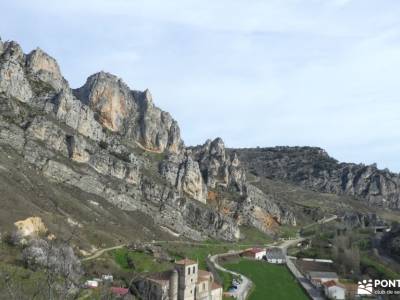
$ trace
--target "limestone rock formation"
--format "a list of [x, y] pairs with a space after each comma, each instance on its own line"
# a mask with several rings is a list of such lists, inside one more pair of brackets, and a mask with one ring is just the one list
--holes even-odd
[[239, 199], [226, 204], [226, 210], [232, 213], [238, 220], [242, 224], [255, 227], [265, 232], [271, 233], [281, 224], [285, 224], [296, 225], [296, 218], [293, 212], [289, 209], [284, 209], [277, 204], [273, 199], [251, 184], [246, 179], [246, 174], [236, 153], [228, 153], [221, 138], [216, 138], [214, 141], [208, 140], [205, 144], [191, 148], [193, 158], [198, 162], [203, 179], [210, 191], [219, 195], [221, 189], [229, 193], [236, 193], [240, 195]]
[[128, 114], [128, 108], [133, 105], [134, 101], [130, 90], [122, 80], [115, 76], [104, 72], [100, 72], [89, 77], [84, 86], [74, 92], [80, 100], [81, 99], [83, 103], [89, 106], [94, 112], [98, 114], [99, 122], [105, 127], [113, 132], [120, 131], [124, 120]]
[[29, 218], [15, 222], [14, 224], [17, 230], [18, 234], [22, 237], [37, 237], [41, 234], [45, 234], [48, 230], [40, 217], [29, 217]]
[[[204, 204], [207, 192], [198, 163], [184, 147], [176, 121], [167, 113], [162, 111], [153, 104], [150, 92], [131, 91], [120, 79], [110, 74], [102, 72], [91, 76], [82, 88], [72, 91], [61, 74], [57, 62], [38, 48], [26, 56], [17, 43], [12, 42], [1, 43], [0, 60], [0, 147], [10, 147], [39, 173], [52, 183], [76, 189], [100, 197], [121, 209], [129, 211], [138, 211], [149, 216], [155, 223], [189, 238], [199, 240], [211, 237], [232, 240], [237, 239], [240, 234], [237, 221], [220, 213]], [[176, 173], [174, 169], [174, 159], [168, 160], [165, 165], [169, 165], [172, 171], [160, 172], [160, 165], [164, 163], [164, 155], [177, 158]]]
[[130, 141], [134, 141], [147, 150], [158, 152], [163, 152], [166, 150], [173, 153], [179, 153], [183, 147], [183, 143], [180, 136], [180, 130], [176, 122], [168, 113], [161, 110], [153, 104], [152, 97], [148, 89], [143, 92], [137, 91], [131, 91], [127, 85], [119, 78], [111, 74], [104, 72], [100, 72], [89, 77], [85, 85], [73, 92], [82, 102], [90, 107], [95, 113], [101, 125], [111, 131], [120, 133]]
[[67, 87], [67, 83], [63, 77], [62, 77], [60, 69], [56, 60], [44, 52], [39, 48], [37, 48], [28, 55], [26, 59], [26, 70], [30, 73], [32, 78], [36, 77], [35, 81], [37, 82], [40, 81], [48, 84], [56, 90], [59, 91], [62, 89]]
[[238, 192], [243, 193], [246, 180], [245, 173], [240, 167], [240, 163], [235, 153], [231, 156], [226, 153], [224, 143], [221, 138], [217, 138], [213, 141], [209, 140], [203, 145], [192, 148], [194, 159], [198, 161], [206, 183], [208, 187], [215, 188], [216, 186], [231, 187], [237, 190]]
[[349, 212], [345, 212], [341, 217], [341, 224], [348, 228], [355, 228], [360, 227], [364, 228], [374, 226], [381, 226], [385, 225], [385, 224], [384, 220], [374, 213], [365, 213]]
[[1, 60], [0, 67], [0, 94], [3, 94], [7, 97], [15, 98], [22, 102], [28, 102], [33, 94], [31, 87], [25, 75], [25, 56], [20, 46], [15, 42], [5, 42], [3, 52], [0, 59]]
[[191, 197], [204, 203], [206, 202], [207, 194], [207, 187], [204, 182], [199, 166], [198, 162], [193, 160], [191, 156], [191, 152], [187, 151], [184, 155], [170, 155], [167, 160], [163, 161], [160, 165], [160, 174], [170, 182], [174, 186], [180, 191], [187, 194]]
[[400, 209], [400, 176], [387, 170], [379, 170], [376, 165], [369, 165], [346, 163], [340, 163], [328, 155], [323, 149], [310, 147], [276, 147], [274, 148], [240, 149], [233, 150], [240, 155], [239, 157], [246, 169], [257, 176], [261, 176], [266, 178], [283, 180], [292, 183], [317, 191], [342, 195], [349, 195], [365, 201], [369, 206], [377, 206], [387, 208]]

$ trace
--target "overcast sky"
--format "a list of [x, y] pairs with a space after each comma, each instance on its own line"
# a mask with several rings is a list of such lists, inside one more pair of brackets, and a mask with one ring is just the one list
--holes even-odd
[[90, 74], [103, 70], [120, 76], [133, 89], [150, 89], [156, 104], [169, 112], [178, 120], [186, 145], [202, 144], [206, 139], [221, 136], [228, 147], [243, 147], [289, 145], [306, 145], [323, 147], [332, 156], [342, 161], [370, 163], [377, 162], [379, 167], [400, 172], [400, 0], [252, 0], [151, 1], [118, 0], [74, 1], [14, 1], [3, 1], [0, 5], [0, 37], [4, 40], [18, 40], [26, 53], [39, 46], [57, 59], [66, 78], [74, 88], [82, 85]]

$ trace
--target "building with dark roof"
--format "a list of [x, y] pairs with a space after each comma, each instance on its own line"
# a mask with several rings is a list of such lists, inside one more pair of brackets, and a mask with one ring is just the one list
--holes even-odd
[[286, 261], [286, 257], [282, 250], [283, 249], [281, 249], [277, 247], [271, 247], [266, 250], [266, 254], [265, 256], [266, 260], [270, 263], [279, 264], [284, 264]]

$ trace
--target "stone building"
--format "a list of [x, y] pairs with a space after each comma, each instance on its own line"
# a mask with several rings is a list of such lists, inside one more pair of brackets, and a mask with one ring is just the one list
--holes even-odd
[[150, 275], [142, 280], [138, 281], [135, 285], [138, 292], [143, 299], [148, 300], [222, 300], [223, 291], [221, 286], [214, 282], [214, 278], [212, 273], [198, 269], [198, 263], [188, 259], [182, 259], [184, 260], [177, 261], [173, 270], [163, 272]]

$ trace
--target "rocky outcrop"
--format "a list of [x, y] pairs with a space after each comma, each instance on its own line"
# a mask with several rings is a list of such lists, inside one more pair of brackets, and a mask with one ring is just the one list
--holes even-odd
[[100, 72], [89, 77], [84, 86], [76, 90], [75, 94], [82, 102], [90, 107], [94, 112], [98, 114], [98, 120], [104, 127], [114, 132], [119, 132], [122, 128], [124, 119], [127, 117], [129, 108], [137, 110], [137, 108], [133, 108], [134, 100], [130, 90], [126, 84], [122, 82], [122, 80], [115, 76], [104, 72]]
[[63, 88], [67, 88], [67, 84], [66, 80], [62, 77], [60, 69], [55, 59], [51, 57], [40, 49], [38, 48], [27, 55], [26, 60], [26, 70], [30, 75], [31, 79], [37, 82], [45, 83], [60, 92]]
[[341, 224], [350, 229], [357, 228], [359, 227], [364, 228], [378, 226], [384, 226], [385, 224], [384, 220], [380, 217], [374, 213], [368, 213], [348, 212], [344, 212], [340, 218], [341, 222]]
[[[266, 219], [272, 222], [271, 225], [273, 225], [273, 221], [277, 223], [278, 225], [283, 224], [287, 224], [291, 225], [296, 226], [296, 219], [294, 213], [290, 210], [281, 208], [274, 200], [271, 196], [264, 193], [259, 189], [251, 184], [247, 184], [246, 189], [247, 192], [246, 205], [243, 206], [243, 215], [246, 216], [250, 223], [253, 224], [255, 227], [260, 228], [260, 226], [255, 226], [256, 222], [262, 222]], [[251, 212], [255, 212], [254, 214]]]
[[[199, 240], [211, 237], [229, 240], [236, 240], [240, 234], [236, 220], [219, 212], [204, 204], [207, 192], [198, 163], [189, 152], [183, 151], [183, 143], [180, 137], [179, 127], [169, 114], [156, 107], [153, 103], [149, 91], [132, 91], [119, 79], [112, 75], [103, 72], [90, 77], [84, 87], [73, 92], [61, 75], [56, 61], [38, 49], [25, 56], [17, 43], [8, 42], [4, 44], [0, 60], [0, 146], [10, 147], [36, 169], [38, 173], [57, 185], [69, 186], [104, 199], [123, 210], [139, 211], [149, 216], [157, 224], [189, 238]], [[159, 152], [166, 152], [171, 159], [164, 163], [164, 155]], [[161, 173], [161, 165], [169, 166]]]
[[127, 85], [119, 78], [109, 73], [101, 72], [89, 77], [85, 85], [73, 92], [82, 102], [90, 107], [96, 113], [96, 118], [102, 126], [113, 132], [117, 132], [126, 137], [128, 141], [134, 141], [147, 150], [158, 152], [163, 152], [166, 150], [173, 153], [179, 153], [183, 148], [183, 143], [180, 136], [180, 130], [175, 120], [167, 113], [154, 106], [151, 94], [147, 89], [143, 92], [137, 91], [131, 91]]
[[136, 136], [139, 141], [144, 148], [152, 151], [159, 152], [166, 150], [173, 153], [179, 153], [183, 148], [183, 143], [180, 136], [180, 129], [177, 123], [168, 112], [163, 111], [154, 105], [150, 92], [147, 90], [143, 92], [134, 92], [136, 98], [140, 104], [141, 112], [138, 127], [133, 124], [128, 124], [127, 137]]
[[193, 158], [198, 162], [204, 181], [209, 189], [213, 194], [217, 194], [216, 198], [221, 198], [221, 190], [240, 195], [236, 201], [230, 200], [223, 209], [235, 216], [240, 224], [256, 227], [262, 231], [270, 233], [274, 232], [280, 224], [285, 224], [296, 225], [296, 219], [292, 211], [289, 209], [281, 207], [268, 195], [249, 183], [246, 179], [245, 171], [242, 166], [240, 160], [235, 152], [229, 153], [226, 151], [224, 143], [221, 138], [217, 138], [213, 141], [209, 140], [203, 145], [191, 148]]
[[15, 222], [14, 224], [17, 230], [17, 233], [22, 237], [37, 237], [42, 234], [46, 234], [48, 230], [40, 217], [29, 217], [29, 218]]
[[17, 99], [22, 102], [28, 102], [32, 98], [33, 94], [31, 87], [25, 75], [25, 56], [21, 48], [17, 43], [13, 42], [5, 42], [3, 48], [4, 48], [0, 58], [0, 93], [8, 97]]
[[194, 161], [189, 150], [184, 154], [179, 156], [177, 155], [170, 155], [166, 160], [161, 162], [159, 170], [161, 175], [177, 189], [177, 190], [187, 194], [191, 197], [204, 203], [206, 202], [207, 194], [207, 188], [204, 182], [199, 166], [198, 162]]
[[240, 166], [240, 162], [235, 153], [231, 157], [225, 150], [225, 146], [223, 141], [221, 138], [217, 138], [213, 141], [209, 140], [203, 145], [192, 148], [194, 159], [199, 162], [200, 169], [207, 185], [211, 188], [218, 186], [233, 188], [240, 193], [244, 193], [244, 186], [246, 181], [245, 172]]
[[380, 170], [374, 165], [369, 165], [345, 163], [340, 163], [328, 155], [323, 149], [310, 147], [277, 147], [273, 148], [241, 149], [233, 150], [238, 153], [240, 159], [247, 170], [254, 175], [272, 179], [277, 179], [282, 180], [302, 186], [316, 191], [323, 192], [354, 196], [359, 199], [365, 200], [368, 205], [387, 208], [400, 209], [400, 176], [387, 170]]

